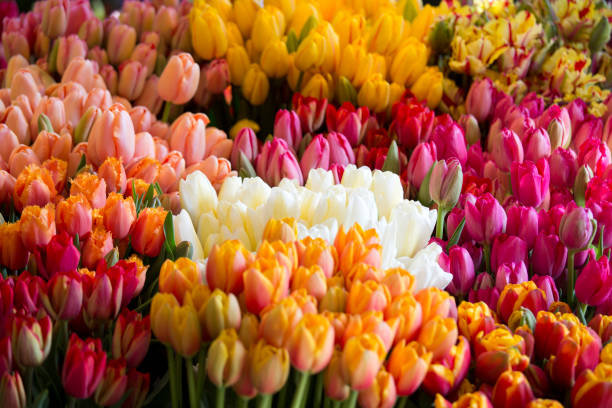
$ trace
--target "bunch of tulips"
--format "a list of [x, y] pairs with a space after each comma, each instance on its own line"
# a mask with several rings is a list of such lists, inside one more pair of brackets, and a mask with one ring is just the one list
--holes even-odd
[[606, 407], [612, 404], [612, 130], [610, 8], [593, 1], [479, 1], [469, 5], [447, 0], [434, 8], [414, 0], [286, 1], [169, 0], [125, 1], [119, 11], [100, 17], [85, 0], [44, 0], [20, 15], [14, 2], [1, 3], [0, 116], [0, 407], [34, 406], [313, 407]]

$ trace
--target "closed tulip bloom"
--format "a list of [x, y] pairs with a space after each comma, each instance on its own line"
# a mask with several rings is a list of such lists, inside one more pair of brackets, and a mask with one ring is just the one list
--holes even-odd
[[52, 0], [45, 3], [42, 10], [42, 19], [41, 28], [45, 35], [51, 38], [56, 38], [64, 34], [67, 28], [69, 19], [68, 11], [69, 9], [69, 0]]
[[85, 58], [87, 55], [87, 44], [76, 35], [74, 34], [66, 37], [62, 37], [58, 38], [57, 47], [56, 67], [58, 74], [63, 75], [72, 60], [78, 58]]
[[358, 401], [361, 406], [367, 408], [389, 408], [393, 407], [397, 399], [397, 395], [396, 386], [393, 378], [390, 373], [383, 368], [382, 367], [376, 376], [375, 380], [369, 388], [360, 392]]
[[249, 57], [245, 48], [241, 46], [231, 46], [227, 52], [227, 60], [229, 68], [230, 75], [230, 79], [231, 83], [238, 86], [242, 85], [247, 72], [250, 66], [250, 61]]
[[222, 331], [216, 339], [210, 345], [206, 362], [206, 368], [209, 379], [218, 387], [226, 387], [234, 385], [240, 378], [242, 372], [246, 365], [247, 353], [245, 348], [234, 329], [227, 329]]
[[292, 364], [297, 370], [305, 372], [317, 373], [324, 369], [328, 364], [332, 356], [334, 343], [334, 330], [328, 319], [320, 315], [314, 314], [306, 314], [302, 319], [293, 332], [289, 341], [288, 349]]
[[357, 98], [359, 105], [368, 107], [371, 110], [375, 112], [381, 112], [385, 110], [389, 104], [390, 94], [390, 85], [378, 74], [372, 74], [365, 82], [358, 93]]
[[206, 268], [206, 277], [208, 284], [213, 290], [218, 288], [228, 293], [233, 293], [237, 295], [243, 291], [243, 275], [252, 257], [240, 241], [236, 240], [226, 241], [220, 245], [215, 245], [210, 252]]
[[593, 232], [592, 215], [591, 210], [579, 207], [574, 204], [570, 204], [561, 219], [559, 226], [559, 236], [562, 243], [566, 245], [570, 249], [582, 249], [587, 245]]
[[525, 377], [521, 372], [513, 371], [506, 371], [500, 376], [493, 389], [492, 399], [493, 403], [496, 407], [503, 407], [526, 406], [530, 401], [534, 399], [533, 393], [530, 386]]
[[4, 122], [8, 128], [14, 132], [18, 139], [19, 143], [28, 145], [31, 143], [31, 139], [30, 126], [27, 118], [23, 110], [19, 106], [11, 105], [4, 112], [3, 116]]
[[469, 291], [472, 287], [475, 279], [474, 266], [473, 260], [466, 249], [458, 246], [453, 246], [449, 252], [450, 272], [453, 276], [453, 280], [446, 289], [455, 296], [466, 296]]
[[63, 132], [59, 134], [45, 131], [41, 131], [38, 135], [32, 146], [32, 149], [38, 157], [41, 163], [53, 157], [61, 160], [68, 161], [70, 152], [72, 147], [72, 138], [69, 132]]
[[174, 121], [171, 128], [170, 147], [174, 150], [181, 151], [185, 160], [186, 167], [198, 163], [203, 159], [206, 149], [206, 142], [205, 132], [206, 126], [209, 122], [208, 117], [204, 114], [194, 114], [187, 112], [182, 115]]
[[192, 45], [194, 50], [200, 58], [207, 60], [211, 60], [215, 58], [221, 58], [226, 54], [228, 46], [227, 30], [224, 20], [215, 7], [203, 7], [197, 5], [190, 11], [190, 16], [192, 35]]
[[102, 227], [93, 228], [87, 239], [84, 243], [82, 249], [83, 256], [82, 258], [82, 262], [84, 266], [90, 269], [94, 269], [100, 260], [106, 256], [113, 248], [113, 242], [111, 233]]
[[98, 405], [105, 406], [109, 406], [115, 404], [120, 401], [126, 390], [128, 379], [126, 372], [126, 360], [121, 358], [108, 361], [101, 381], [94, 394], [94, 400]]
[[302, 139], [302, 133], [300, 120], [297, 114], [293, 111], [281, 109], [276, 114], [274, 122], [274, 138], [280, 138], [286, 141], [289, 146], [296, 152]]
[[303, 174], [305, 175], [309, 174], [310, 170], [320, 168], [326, 170], [329, 168], [330, 160], [330, 145], [327, 139], [321, 134], [314, 137], [304, 152], [300, 161], [300, 166]]
[[129, 61], [119, 66], [119, 78], [117, 91], [119, 95], [124, 97], [131, 101], [135, 100], [140, 96], [143, 91], [147, 74], [147, 68], [138, 61]]
[[270, 86], [267, 76], [257, 64], [251, 64], [244, 77], [242, 88], [242, 95], [254, 106], [262, 105], [265, 101], [268, 95]]
[[427, 106], [431, 109], [435, 109], [440, 104], [443, 94], [443, 73], [436, 67], [430, 67], [423, 73], [411, 87], [410, 90], [418, 100], [426, 102]]
[[159, 284], [160, 292], [171, 293], [181, 302], [184, 297], [185, 293], [190, 290], [195, 285], [201, 283], [202, 279], [196, 263], [187, 258], [180, 258], [175, 261], [167, 260], [164, 262], [160, 271]]
[[365, 390], [371, 386], [375, 379], [376, 375], [380, 368], [386, 353], [383, 342], [376, 334], [370, 333], [365, 333], [351, 338], [346, 342], [342, 351], [341, 363], [343, 380], [353, 389], [359, 391]]
[[151, 75], [146, 79], [143, 91], [139, 97], [134, 103], [136, 105], [145, 106], [155, 115], [159, 113], [164, 102], [161, 98], [157, 90], [158, 89], [159, 79], [156, 75]]
[[56, 223], [58, 231], [64, 231], [73, 236], [78, 234], [81, 238], [91, 231], [92, 225], [92, 211], [90, 203], [83, 194], [75, 194], [59, 202], [56, 209]]
[[454, 207], [458, 200], [461, 190], [463, 175], [459, 161], [455, 159], [451, 159], [448, 163], [443, 160], [436, 162], [430, 176], [429, 191], [432, 199], [437, 203], [440, 208], [446, 209]]
[[465, 205], [466, 228], [472, 238], [478, 242], [491, 243], [497, 235], [505, 231], [507, 219], [506, 213], [503, 208], [495, 198], [490, 193], [486, 193], [476, 199], [474, 203], [468, 200]]
[[[89, 137], [87, 151], [89, 157], [94, 165], [100, 166], [107, 157], [117, 157], [122, 159], [124, 163], [129, 163], [134, 154], [135, 148], [135, 134], [132, 121], [127, 111], [117, 105], [113, 105], [108, 109], [103, 111], [101, 115], [97, 117], [92, 127]], [[109, 138], [113, 142], [109, 143]]]
[[8, 163], [11, 154], [14, 149], [19, 145], [19, 141], [17, 137], [13, 131], [5, 124], [0, 124], [0, 156], [4, 161]]
[[68, 321], [76, 317], [81, 311], [83, 296], [82, 282], [79, 275], [74, 272], [63, 272], [54, 274], [47, 284], [47, 290], [41, 293], [41, 301], [49, 314], [55, 319], [59, 319]]
[[20, 408], [22, 407], [26, 407], [26, 395], [21, 377], [18, 371], [12, 373], [8, 370], [3, 372], [0, 378], [0, 402], [3, 406]]
[[473, 82], [467, 95], [466, 102], [466, 109], [468, 114], [474, 115], [479, 122], [483, 122], [488, 119], [492, 111], [493, 103], [495, 96], [495, 89], [492, 82], [489, 78], [485, 78]]
[[403, 85], [410, 86], [424, 73], [428, 56], [428, 50], [424, 43], [409, 38], [406, 44], [402, 46], [393, 59], [390, 69], [390, 75], [393, 82]]
[[425, 377], [427, 370], [432, 358], [432, 354], [422, 345], [416, 342], [407, 343], [403, 340], [394, 347], [387, 364], [387, 369], [395, 380], [398, 396], [409, 396], [417, 390]]
[[30, 70], [25, 67], [17, 70], [10, 79], [9, 83], [11, 87], [9, 91], [11, 101], [16, 101], [19, 95], [25, 95], [29, 104], [32, 109], [36, 107], [41, 99], [39, 82], [35, 78], [35, 74]]
[[137, 33], [135, 29], [125, 24], [116, 24], [109, 32], [107, 42], [107, 49], [109, 60], [113, 65], [118, 65], [129, 58], [136, 44]]
[[16, 31], [6, 31], [2, 33], [2, 42], [4, 54], [7, 58], [8, 57], [19, 55], [29, 58], [31, 53], [30, 47], [28, 41], [26, 37], [23, 33]]
[[548, 158], [551, 153], [550, 139], [545, 129], [539, 128], [527, 132], [526, 140], [524, 142], [524, 147], [525, 159], [535, 162], [542, 158]]
[[32, 251], [42, 246], [46, 246], [55, 233], [55, 209], [52, 204], [48, 204], [44, 207], [34, 206], [28, 206], [23, 209], [21, 217], [19, 221], [21, 225], [21, 237], [24, 245], [27, 249]]
[[73, 333], [68, 344], [68, 347], [62, 369], [62, 384], [67, 394], [73, 397], [81, 399], [89, 398], [94, 392], [102, 380], [106, 367], [107, 360], [106, 353], [103, 351], [100, 339], [88, 339], [84, 341], [80, 339], [77, 335]]
[[227, 87], [229, 83], [229, 79], [230, 75], [228, 63], [225, 59], [217, 59], [208, 64], [206, 71], [206, 82], [208, 90], [213, 94], [219, 94], [223, 92]]
[[515, 284], [525, 282], [529, 279], [526, 266], [524, 262], [521, 261], [517, 263], [512, 262], [508, 263], [504, 263], [498, 266], [496, 274], [496, 288], [501, 292], [507, 284]]
[[531, 281], [515, 284], [508, 284], [501, 293], [497, 305], [497, 311], [503, 321], [507, 322], [513, 311], [518, 310], [522, 307], [529, 309], [535, 316], [539, 311], [546, 310], [547, 306], [545, 295], [543, 291], [537, 287], [535, 283]]
[[591, 259], [582, 270], [576, 281], [576, 298], [582, 303], [587, 304], [592, 306], [596, 306], [604, 302], [609, 296], [612, 291], [612, 272], [611, 274], [608, 258], [604, 256], [598, 260]]
[[131, 235], [133, 248], [142, 255], [153, 257], [157, 256], [161, 250], [165, 237], [163, 230], [163, 226], [168, 212], [160, 208], [145, 208], [139, 215], [133, 226]]
[[577, 380], [571, 391], [571, 396], [572, 406], [578, 408], [593, 407], [602, 408], [608, 406], [612, 401], [612, 384], [609, 379], [612, 372], [612, 365], [601, 363], [593, 370], [586, 370]]
[[550, 181], [550, 172], [548, 162], [544, 157], [535, 163], [528, 161], [521, 163], [512, 163], [511, 171], [512, 185], [514, 194], [523, 205], [534, 207], [538, 207], [542, 202], [547, 194]]
[[303, 316], [303, 312], [296, 301], [293, 297], [289, 297], [282, 300], [278, 303], [265, 308], [261, 313], [261, 321], [259, 327], [259, 336], [265, 340], [270, 344], [277, 347], [287, 347], [291, 337]]
[[274, 139], [265, 143], [260, 153], [257, 157], [255, 164], [255, 169], [260, 177], [270, 185], [276, 185], [280, 182], [282, 178], [288, 178], [297, 180], [300, 185], [304, 183], [302, 173], [295, 156], [290, 150], [286, 142], [282, 139]]
[[330, 165], [337, 164], [341, 166], [345, 166], [349, 164], [353, 164], [355, 162], [355, 158], [354, 153], [348, 141], [345, 136], [340, 133], [335, 132], [331, 132], [327, 134], [327, 139], [329, 143], [330, 155]]
[[540, 233], [535, 241], [531, 262], [534, 272], [538, 274], [551, 276], [556, 279], [563, 271], [565, 267], [567, 259], [567, 248], [560, 242], [559, 237], [555, 234], [548, 235], [544, 233]]
[[287, 75], [289, 69], [290, 59], [285, 42], [280, 40], [276, 40], [269, 43], [263, 50], [260, 61], [262, 69], [269, 77], [277, 78], [281, 78]]
[[276, 347], [266, 344], [264, 340], [260, 340], [253, 348], [249, 350], [249, 362], [248, 366], [251, 381], [256, 390], [263, 394], [273, 394], [280, 390], [285, 384], [288, 378], [289, 370], [289, 355], [286, 349]]
[[417, 190], [419, 189], [429, 170], [436, 160], [437, 156], [436, 144], [429, 142], [431, 143], [419, 143], [411, 154], [408, 164], [408, 179], [413, 187]]
[[150, 311], [151, 327], [154, 335], [164, 344], [170, 344], [171, 321], [174, 308], [179, 307], [179, 304], [176, 298], [171, 293], [158, 293], [153, 298]]
[[200, 347], [202, 339], [201, 334], [201, 330], [197, 312], [193, 306], [187, 304], [182, 306], [176, 306], [172, 309], [172, 313], [170, 317], [170, 342], [174, 350], [181, 355], [185, 357], [191, 357], [196, 354]]
[[12, 345], [13, 355], [17, 364], [21, 366], [32, 367], [41, 365], [48, 355], [50, 351], [52, 332], [52, 324], [49, 316], [45, 316], [38, 320], [33, 317], [14, 317], [12, 324]]
[[137, 367], [145, 357], [148, 350], [151, 337], [150, 316], [143, 317], [138, 313], [126, 310], [119, 315], [113, 334], [112, 341], [112, 353], [114, 358], [124, 358], [128, 367]]
[[354, 282], [349, 292], [346, 305], [348, 313], [358, 314], [367, 311], [383, 311], [391, 301], [391, 298], [387, 287], [372, 280], [369, 280], [365, 282]]
[[132, 225], [136, 218], [136, 211], [134, 202], [132, 197], [123, 198], [123, 196], [117, 193], [111, 193], [108, 197], [102, 212], [105, 228], [113, 234], [113, 238], [119, 240], [125, 238], [131, 230]]
[[76, 270], [78, 266], [80, 257], [80, 253], [74, 244], [72, 237], [65, 232], [61, 232], [54, 236], [47, 245], [45, 255], [46, 255], [44, 271], [41, 265], [39, 265], [39, 273], [46, 279], [50, 278], [58, 273], [65, 272], [70, 272]]
[[162, 99], [179, 105], [184, 104], [190, 100], [195, 94], [200, 76], [200, 71], [199, 67], [194, 61], [191, 55], [186, 53], [181, 53], [170, 58], [159, 79], [158, 86], [158, 92]]
[[526, 263], [528, 260], [528, 247], [524, 240], [518, 237], [506, 234], [500, 234], [495, 240], [492, 247], [491, 256], [491, 269], [496, 270], [501, 265], [505, 263], [513, 263], [518, 264], [521, 262]]
[[513, 162], [521, 163], [524, 159], [524, 152], [521, 141], [515, 132], [506, 128], [500, 129], [501, 126], [498, 121], [499, 126], [493, 125], [490, 131], [488, 146], [488, 149], [493, 159], [499, 168], [504, 171], [509, 171]]
[[102, 22], [99, 18], [91, 17], [84, 21], [80, 26], [77, 33], [79, 37], [86, 42], [88, 48], [93, 48], [93, 47], [102, 45], [103, 35], [103, 27]]
[[23, 245], [21, 238], [21, 225], [18, 223], [5, 223], [0, 226], [0, 237], [3, 241], [3, 245], [0, 246], [0, 263], [9, 269], [14, 270], [19, 270], [25, 268], [29, 257], [29, 253]]
[[241, 316], [240, 307], [237, 298], [232, 294], [226, 294], [219, 289], [215, 289], [211, 294], [206, 305], [205, 314], [206, 331], [211, 338], [216, 338], [224, 329], [238, 329], [240, 326]]
[[231, 159], [232, 167], [236, 169], [240, 168], [240, 155], [244, 154], [249, 161], [254, 161], [258, 153], [258, 142], [255, 133], [251, 128], [245, 127], [239, 131], [234, 140], [231, 153]]

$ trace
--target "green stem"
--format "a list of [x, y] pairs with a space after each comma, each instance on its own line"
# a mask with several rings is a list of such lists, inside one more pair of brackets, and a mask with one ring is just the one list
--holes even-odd
[[76, 398], [72, 397], [68, 397], [68, 402], [67, 407], [70, 408], [75, 408], [78, 406], [78, 402]]
[[487, 273], [491, 274], [491, 259], [490, 261], [491, 255], [491, 249], [490, 244], [484, 244], [483, 249], [485, 265]]
[[241, 396], [238, 396], [238, 403], [237, 408], [248, 408], [248, 406], [250, 399], [245, 398]]
[[182, 407], [183, 403], [183, 394], [182, 387], [183, 383], [182, 376], [182, 360], [178, 354], [177, 354], [175, 359], [176, 369], [175, 374], [176, 372], [176, 381], [177, 395], [178, 407]]
[[313, 407], [320, 407], [321, 405], [321, 401], [323, 397], [323, 374], [322, 372], [318, 374], [317, 374], [316, 378], [315, 387], [313, 398]]
[[397, 408], [405, 408], [408, 402], [408, 397], [404, 396], [406, 397], [399, 397], [397, 401]]
[[169, 120], [172, 107], [172, 103], [168, 101], [166, 101], [164, 105], [164, 109], [162, 115], [162, 119], [161, 119], [163, 122], [170, 123]]
[[323, 401], [323, 408], [330, 408], [332, 402], [330, 398], [328, 396], [324, 396]]
[[285, 386], [281, 389], [277, 395], [277, 400], [275, 404], [275, 406], [281, 407], [285, 407], [286, 405], [288, 384], [291, 382], [288, 380]]
[[201, 400], [201, 396], [206, 378], [206, 373], [205, 364], [207, 352], [205, 346], [199, 351], [198, 360], [198, 369], [196, 377], [196, 382], [197, 398], [199, 402]]
[[442, 208], [438, 208], [437, 220], [436, 227], [436, 237], [439, 239], [443, 239], [444, 231], [444, 220], [446, 215], [448, 211], [447, 210]]
[[571, 309], [573, 309], [575, 305], [575, 291], [574, 289], [576, 277], [575, 267], [574, 263], [575, 259], [575, 250], [568, 250], [568, 260], [567, 262], [568, 266], [567, 289], [567, 301]]
[[272, 404], [272, 395], [270, 394], [261, 394], [258, 398], [257, 404], [257, 408], [271, 408]]
[[307, 387], [308, 379], [310, 375], [308, 372], [304, 372], [296, 370], [297, 381], [297, 385], [296, 389], [291, 405], [292, 408], [299, 408], [302, 406], [302, 402], [306, 397], [306, 391]]
[[29, 391], [33, 390], [34, 367], [27, 367], [26, 370], [26, 388], [24, 388], [28, 391], [26, 394], [28, 405], [33, 401], [34, 394]]
[[358, 391], [351, 389], [351, 391], [347, 402], [346, 405], [347, 408], [355, 408], [356, 406], [358, 394]]
[[216, 390], [215, 407], [218, 408], [224, 408], [225, 404], [225, 387], [217, 387]]
[[167, 352], [168, 363], [169, 375], [169, 379], [171, 395], [171, 400], [173, 408], [178, 406], [176, 376], [176, 364], [175, 359], [174, 352], [170, 346], [166, 346]]
[[188, 385], [189, 399], [191, 408], [199, 408], [199, 404], [197, 398], [197, 392], [195, 384], [195, 377], [192, 362], [190, 358], [185, 358], [185, 367]]
[[153, 298], [152, 297], [150, 298], [134, 309], [134, 311], [138, 312], [142, 310], [146, 307], [152, 302]]

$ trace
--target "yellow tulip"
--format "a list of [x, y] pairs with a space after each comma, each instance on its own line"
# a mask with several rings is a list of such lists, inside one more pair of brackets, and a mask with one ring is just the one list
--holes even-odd
[[310, 69], [316, 69], [322, 66], [325, 61], [327, 43], [325, 37], [321, 34], [312, 30], [311, 32], [301, 43], [297, 49], [294, 62], [296, 67], [301, 71], [306, 71]]
[[412, 36], [420, 40], [425, 40], [429, 35], [429, 31], [434, 22], [436, 15], [436, 11], [431, 5], [427, 4], [419, 11], [415, 19], [411, 22], [410, 32]]
[[230, 21], [226, 23], [226, 27], [228, 39], [228, 49], [234, 46], [244, 46], [244, 40], [239, 28], [236, 23]]
[[249, 372], [251, 381], [254, 387], [262, 394], [273, 394], [280, 390], [285, 384], [287, 380], [289, 372], [289, 356], [287, 350], [283, 348], [279, 348], [266, 344], [264, 340], [260, 340], [249, 352]]
[[424, 73], [429, 55], [428, 49], [425, 44], [413, 38], [409, 38], [395, 56], [391, 65], [390, 74], [391, 79], [395, 82], [402, 85], [411, 85]]
[[196, 310], [200, 324], [203, 339], [205, 340], [210, 339], [206, 329], [206, 308], [211, 294], [211, 290], [207, 285], [201, 284], [193, 287], [190, 292], [186, 292], [183, 302], [184, 305], [191, 305]]
[[339, 63], [340, 49], [339, 38], [331, 24], [327, 21], [323, 21], [313, 30], [324, 36], [326, 45], [325, 50], [324, 61], [321, 67], [325, 73], [334, 73]]
[[304, 97], [313, 97], [317, 99], [331, 99], [333, 95], [333, 91], [331, 87], [330, 88], [331, 77], [327, 77], [322, 74], [317, 73], [309, 79], [307, 83], [303, 86], [301, 92]]
[[194, 307], [189, 305], [174, 307], [171, 320], [171, 324], [170, 339], [172, 347], [175, 351], [185, 357], [191, 357], [199, 351], [202, 341], [201, 328], [197, 313]]
[[349, 44], [354, 44], [363, 37], [366, 21], [364, 16], [360, 14], [353, 14], [347, 10], [341, 10], [334, 18], [332, 24], [335, 31], [338, 35], [340, 48], [343, 49]]
[[172, 293], [181, 303], [186, 292], [190, 290], [195, 284], [202, 283], [202, 277], [196, 263], [188, 258], [180, 258], [175, 261], [168, 259], [162, 264], [159, 275], [159, 290], [163, 293]]
[[368, 42], [369, 50], [384, 55], [389, 55], [396, 51], [406, 33], [406, 23], [403, 18], [402, 15], [389, 12], [384, 12], [377, 18], [370, 30], [370, 34]]
[[382, 112], [387, 108], [390, 98], [390, 84], [384, 80], [380, 74], [374, 74], [363, 84], [358, 94], [357, 98], [359, 105], [366, 106], [370, 109], [376, 112]]
[[304, 316], [293, 332], [288, 345], [288, 349], [292, 364], [299, 371], [314, 373], [318, 373], [326, 367], [331, 359], [334, 348], [334, 330], [329, 320], [322, 315], [309, 313]]
[[265, 0], [264, 3], [267, 6], [274, 6], [280, 10], [281, 10], [285, 18], [285, 21], [289, 22], [292, 20], [296, 7], [296, 0]]
[[274, 218], [269, 220], [264, 229], [263, 235], [262, 239], [271, 242], [280, 240], [286, 243], [297, 241], [297, 223], [295, 218], [288, 218], [278, 219]]
[[243, 95], [251, 104], [256, 106], [263, 104], [267, 97], [269, 92], [269, 82], [267, 76], [257, 64], [252, 64], [246, 74], [242, 86], [242, 91]]
[[275, 7], [266, 7], [258, 10], [253, 21], [252, 34], [251, 38], [253, 42], [254, 49], [259, 53], [265, 48], [268, 43], [277, 39], [280, 39], [284, 32], [284, 17], [280, 11]]
[[260, 58], [260, 62], [262, 69], [269, 77], [280, 78], [287, 75], [289, 68], [289, 54], [287, 50], [285, 42], [279, 39], [277, 39], [266, 46], [263, 51]]
[[234, 385], [239, 379], [245, 366], [246, 358], [246, 352], [245, 348], [234, 329], [227, 329], [222, 331], [216, 339], [211, 344], [208, 351], [206, 362], [206, 369], [208, 376], [212, 383], [219, 387], [226, 387]]
[[440, 104], [443, 93], [443, 74], [439, 71], [437, 67], [430, 67], [423, 73], [411, 87], [411, 92], [420, 100], [426, 101], [429, 108], [434, 109]]
[[337, 70], [338, 75], [346, 77], [356, 88], [361, 87], [363, 84], [372, 73], [374, 68], [374, 55], [368, 53], [362, 45], [350, 44], [343, 48], [339, 65]]
[[241, 86], [243, 82], [249, 67], [250, 67], [250, 60], [245, 48], [241, 46], [233, 46], [228, 50], [227, 55], [227, 60], [229, 68], [230, 74], [230, 80], [233, 85]]
[[216, 58], [221, 58], [226, 55], [228, 44], [228, 39], [226, 27], [223, 19], [219, 12], [214, 8], [198, 2], [192, 8], [190, 14], [190, 24], [192, 32], [192, 45], [196, 53], [202, 58], [208, 60]]
[[256, 13], [257, 13], [260, 7], [256, 1], [252, 0], [235, 0], [233, 6], [233, 11], [234, 19], [243, 37], [248, 39], [251, 35]]
[[320, 19], [319, 13], [315, 5], [309, 2], [305, 1], [300, 1], [296, 6], [290, 26], [288, 32], [293, 30], [299, 38], [301, 32], [304, 25], [311, 16], [317, 21], [321, 20]]
[[170, 293], [157, 293], [153, 298], [150, 311], [151, 327], [153, 333], [162, 343], [169, 344], [171, 341], [171, 323], [173, 311], [175, 307], [179, 307], [179, 304], [176, 298]]
[[205, 322], [207, 332], [210, 338], [215, 338], [225, 329], [237, 329], [240, 327], [241, 315], [240, 307], [237, 298], [232, 294], [227, 294], [219, 289], [215, 289], [208, 300], [205, 311]]

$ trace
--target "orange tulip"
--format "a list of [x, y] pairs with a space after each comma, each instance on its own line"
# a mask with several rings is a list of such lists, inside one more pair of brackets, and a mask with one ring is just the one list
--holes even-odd
[[107, 193], [115, 192], [122, 193], [126, 190], [126, 174], [120, 158], [112, 157], [107, 157], [98, 169], [98, 176], [105, 180]]
[[174, 350], [184, 357], [191, 357], [197, 353], [200, 348], [202, 340], [200, 325], [197, 312], [193, 306], [187, 304], [182, 306], [177, 306], [173, 308], [170, 320], [170, 342]]
[[279, 303], [271, 305], [262, 311], [261, 316], [261, 320], [259, 326], [259, 336], [276, 347], [287, 347], [290, 338], [296, 327], [302, 318], [304, 314], [297, 302], [293, 297], [288, 297], [281, 300]]
[[292, 277], [291, 289], [294, 291], [300, 289], [305, 289], [309, 295], [311, 295], [319, 301], [324, 297], [327, 291], [327, 283], [325, 275], [322, 268], [316, 264], [308, 268], [303, 266], [298, 267]]
[[348, 293], [343, 286], [329, 286], [328, 284], [329, 288], [321, 300], [319, 306], [319, 311], [325, 311], [341, 313], [345, 311], [347, 301]]
[[53, 180], [48, 170], [34, 165], [29, 165], [21, 172], [15, 182], [14, 193], [14, 199], [15, 207], [20, 211], [25, 207], [29, 205], [34, 205], [43, 206], [52, 201], [55, 197], [57, 193]]
[[104, 180], [95, 174], [84, 172], [80, 172], [72, 182], [70, 190], [70, 195], [74, 195], [81, 194], [86, 197], [93, 209], [103, 208], [106, 201], [106, 184]]
[[288, 347], [291, 362], [296, 369], [303, 372], [317, 373], [324, 369], [331, 359], [334, 347], [334, 330], [327, 318], [317, 314], [305, 314], [293, 331], [289, 340]]
[[296, 245], [298, 250], [299, 262], [301, 266], [309, 267], [316, 265], [322, 269], [326, 278], [331, 278], [336, 269], [338, 262], [338, 257], [335, 246], [329, 245], [323, 238], [314, 238], [306, 237], [304, 240], [298, 241]]
[[398, 321], [398, 325], [397, 334], [395, 338], [396, 343], [402, 340], [409, 342], [415, 338], [423, 322], [421, 305], [410, 292], [407, 293], [395, 298], [389, 305], [385, 311], [385, 318], [388, 319], [396, 318]]
[[21, 238], [25, 247], [31, 251], [43, 246], [46, 246], [56, 232], [55, 217], [55, 209], [53, 204], [48, 204], [44, 207], [34, 206], [28, 206], [23, 209], [19, 222], [21, 225]]
[[491, 310], [484, 302], [472, 303], [463, 301], [459, 306], [457, 312], [457, 322], [460, 334], [466, 337], [469, 341], [473, 341], [478, 335], [480, 333], [486, 334], [495, 328], [495, 314]]
[[82, 237], [89, 233], [92, 228], [92, 210], [89, 202], [83, 194], [79, 194], [75, 195], [72, 195], [58, 203], [56, 210], [56, 222], [58, 231], [66, 231], [69, 235], [74, 236], [77, 234]]
[[205, 316], [206, 330], [210, 338], [215, 338], [225, 329], [237, 329], [240, 327], [241, 317], [240, 307], [237, 298], [232, 294], [227, 294], [219, 289], [215, 289], [211, 294], [206, 305]]
[[253, 263], [244, 273], [244, 291], [247, 310], [254, 314], [258, 314], [267, 306], [278, 301], [287, 295], [289, 284], [289, 278], [288, 273], [284, 267], [280, 265], [278, 261], [264, 258], [260, 258]]
[[387, 305], [392, 301], [387, 287], [372, 280], [369, 280], [365, 282], [355, 282], [349, 291], [346, 306], [347, 313], [357, 314], [369, 311], [382, 311], [386, 309]]
[[383, 366], [376, 376], [375, 380], [369, 388], [360, 392], [358, 399], [359, 405], [364, 408], [390, 408], [394, 406], [397, 399], [397, 392], [394, 380], [390, 373], [386, 371]]
[[381, 281], [389, 290], [392, 300], [406, 293], [413, 293], [415, 282], [414, 276], [404, 269], [400, 268], [392, 268], [385, 271], [384, 276]]
[[171, 293], [181, 302], [182, 302], [186, 292], [190, 291], [195, 285], [202, 283], [202, 279], [197, 264], [188, 258], [180, 258], [175, 261], [168, 259], [162, 264], [159, 275], [159, 290], [163, 293]]
[[329, 397], [337, 401], [341, 401], [348, 398], [350, 391], [349, 385], [342, 374], [342, 358], [343, 354], [340, 350], [336, 349], [333, 353], [329, 363], [324, 373], [324, 384], [325, 394]]
[[386, 353], [384, 345], [382, 341], [376, 334], [370, 333], [364, 333], [349, 339], [344, 346], [342, 353], [342, 375], [345, 381], [353, 389], [359, 391], [367, 389], [372, 385], [384, 359]]
[[23, 244], [21, 237], [21, 226], [19, 222], [14, 223], [5, 223], [0, 226], [0, 263], [4, 266], [11, 270], [22, 270], [26, 266], [29, 257], [29, 253]]
[[206, 278], [209, 285], [212, 289], [220, 289], [229, 293], [233, 293], [237, 295], [242, 292], [244, 287], [243, 278], [244, 273], [248, 265], [252, 261], [252, 256], [240, 241], [236, 240], [224, 241], [221, 245], [214, 245], [209, 255], [206, 267]]
[[336, 236], [334, 244], [338, 254], [339, 262], [339, 269], [343, 274], [347, 274], [355, 263], [362, 262], [380, 268], [382, 261], [382, 248], [377, 234], [374, 229], [364, 231], [358, 223], [346, 232], [342, 226]]
[[264, 229], [262, 239], [271, 242], [279, 240], [288, 243], [296, 241], [297, 233], [297, 224], [295, 218], [289, 218], [277, 219], [273, 218], [269, 220]]
[[94, 270], [100, 260], [101, 260], [112, 250], [113, 246], [112, 234], [102, 226], [95, 226], [92, 230], [88, 237], [85, 241], [82, 248], [82, 262], [85, 267]]
[[131, 235], [133, 248], [139, 253], [151, 257], [156, 257], [160, 252], [163, 244], [166, 238], [164, 233], [163, 226], [168, 212], [161, 208], [157, 207], [155, 208], [146, 208], [142, 210], [133, 226]]
[[433, 355], [421, 343], [413, 342], [407, 343], [403, 340], [394, 347], [387, 364], [387, 370], [395, 379], [398, 395], [403, 396], [408, 396], [415, 392], [421, 384], [424, 379]]
[[350, 338], [363, 333], [372, 333], [377, 335], [381, 340], [385, 347], [385, 352], [389, 351], [396, 337], [397, 327], [397, 319], [384, 320], [382, 312], [369, 311], [359, 315], [350, 315], [345, 325], [343, 332], [343, 343], [345, 344]]
[[444, 318], [437, 316], [432, 319], [424, 323], [419, 334], [418, 339], [419, 343], [423, 344], [428, 350], [432, 352], [434, 360], [446, 356], [457, 340], [458, 332], [456, 322], [453, 318]]
[[278, 348], [268, 344], [262, 338], [249, 352], [249, 364], [250, 378], [253, 385], [261, 394], [273, 394], [280, 390], [285, 384], [287, 380], [289, 372], [289, 356], [287, 350], [283, 348]]
[[416, 293], [415, 298], [421, 304], [423, 315], [423, 324], [437, 316], [444, 318], [454, 315], [456, 310], [455, 298], [451, 296], [448, 292], [442, 290], [435, 287], [428, 287], [430, 288], [423, 289]]

